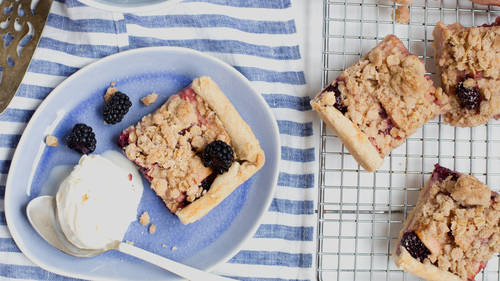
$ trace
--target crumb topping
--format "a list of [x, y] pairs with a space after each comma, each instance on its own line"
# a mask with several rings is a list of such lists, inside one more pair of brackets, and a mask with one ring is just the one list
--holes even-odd
[[395, 20], [400, 23], [404, 24], [408, 24], [410, 20], [410, 12], [408, 7], [406, 6], [399, 6], [396, 8], [395, 15]]
[[141, 102], [146, 106], [148, 106], [152, 104], [157, 101], [158, 95], [159, 94], [153, 93], [152, 93], [148, 95], [142, 98], [141, 97]]
[[174, 212], [197, 199], [203, 195], [202, 181], [212, 173], [211, 169], [203, 165], [199, 155], [207, 144], [216, 140], [220, 140], [230, 144], [230, 138], [216, 114], [206, 103], [202, 98], [195, 94], [190, 87], [170, 97], [168, 101], [153, 113], [146, 116], [135, 126], [128, 127], [122, 134], [119, 141], [123, 148], [127, 157], [141, 167], [142, 173], [151, 181], [151, 186], [162, 199], [170, 210]]
[[113, 95], [117, 92], [117, 88], [113, 86], [116, 84], [113, 84], [114, 82], [112, 84], [110, 88], [109, 86], [105, 93], [104, 98], [106, 102], [110, 102], [109, 101]]
[[48, 135], [47, 137], [46, 135], [45, 143], [49, 146], [53, 147], [57, 147], [59, 143], [58, 140], [58, 138], [54, 136], [50, 135]]
[[500, 251], [500, 196], [475, 178], [469, 175], [461, 175], [457, 178], [450, 174], [444, 180], [434, 177], [427, 183], [427, 187], [422, 191], [414, 214], [405, 232], [414, 231], [429, 250], [431, 254], [423, 262], [432, 264], [443, 270], [448, 271], [459, 276], [465, 280], [471, 280], [485, 266], [492, 254]]
[[149, 232], [150, 234], [154, 234], [156, 231], [156, 226], [155, 224], [151, 224], [149, 228]]
[[150, 220], [150, 216], [149, 216], [148, 212], [143, 212], [139, 219], [140, 224], [144, 226], [147, 226], [145, 225], [149, 224]]
[[[439, 21], [433, 33], [435, 40], [433, 45], [436, 51], [436, 59], [440, 73], [442, 83], [445, 93], [449, 95], [452, 109], [445, 116], [445, 121], [455, 126], [474, 126], [485, 123], [495, 115], [500, 113], [500, 95], [498, 91], [500, 87], [500, 26], [464, 27], [458, 23], [447, 26]], [[478, 109], [472, 110], [462, 107], [456, 94], [457, 84], [468, 80], [469, 88], [477, 87], [481, 95], [481, 102]]]
[[[443, 95], [441, 89], [436, 90], [431, 80], [426, 77], [423, 62], [416, 56], [409, 53], [401, 41], [394, 36], [388, 36], [356, 64], [346, 69], [337, 79], [334, 83], [341, 95], [340, 99], [347, 110], [344, 115], [352, 121], [370, 140], [377, 149], [382, 157], [403, 143], [408, 136], [412, 134], [427, 121], [433, 118], [447, 107], [447, 96]], [[334, 105], [338, 99], [333, 91], [327, 89], [317, 97], [324, 106]]]

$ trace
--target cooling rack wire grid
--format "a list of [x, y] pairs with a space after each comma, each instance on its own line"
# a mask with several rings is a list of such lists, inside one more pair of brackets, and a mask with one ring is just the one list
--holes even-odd
[[[426, 124], [402, 146], [394, 150], [385, 160], [384, 164], [374, 173], [369, 173], [362, 169], [344, 147], [338, 138], [322, 123], [320, 131], [318, 187], [318, 200], [317, 204], [318, 220], [316, 270], [318, 280], [334, 281], [367, 280], [419, 280], [414, 276], [403, 272], [394, 265], [391, 254], [406, 214], [415, 206], [419, 191], [430, 174], [435, 163], [466, 173], [471, 173], [496, 191], [500, 188], [500, 121], [491, 121], [486, 125], [470, 128], [455, 128], [441, 123], [441, 119], [437, 118]], [[410, 7], [410, 24], [400, 24], [393, 21], [397, 4], [383, 0], [324, 0], [323, 22], [322, 81], [323, 87], [334, 79], [345, 69], [357, 61], [388, 34], [395, 34], [402, 40], [410, 51], [416, 54], [425, 62], [426, 68], [434, 81], [438, 83], [432, 48], [432, 32], [436, 23], [440, 20], [447, 24], [459, 22], [466, 26], [479, 25], [492, 22], [500, 15], [500, 8], [473, 4], [468, 0], [414, 0]], [[497, 254], [490, 260], [486, 269], [477, 275], [476, 280], [500, 280], [500, 260]]]

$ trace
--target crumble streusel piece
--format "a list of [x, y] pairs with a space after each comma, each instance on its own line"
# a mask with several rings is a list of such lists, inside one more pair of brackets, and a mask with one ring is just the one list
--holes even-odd
[[[200, 219], [229, 195], [232, 191], [249, 178], [263, 166], [265, 159], [264, 153], [250, 128], [244, 121], [214, 81], [207, 77], [201, 77], [193, 80], [192, 84], [169, 98], [167, 102], [151, 114], [144, 116], [136, 126], [132, 126], [123, 131], [119, 138], [119, 144], [123, 149], [128, 159], [136, 163], [144, 175], [151, 183], [151, 187], [164, 202], [170, 211], [178, 216], [182, 223], [187, 224]], [[219, 141], [229, 146], [230, 153], [234, 153], [232, 160], [227, 169], [212, 169], [211, 165], [206, 166], [200, 157], [207, 145]]]
[[487, 262], [493, 254], [500, 251], [500, 196], [494, 192], [474, 177], [449, 170], [436, 164], [431, 177], [420, 192], [417, 206], [407, 217], [392, 256], [396, 264], [402, 269], [428, 280], [473, 280], [477, 273], [486, 266]]
[[389, 35], [357, 63], [347, 69], [333, 82], [319, 93], [311, 102], [312, 107], [318, 112], [320, 116], [339, 137], [356, 160], [368, 171], [373, 171], [381, 165], [385, 156], [395, 148], [402, 144], [405, 140], [426, 122], [447, 109], [447, 96], [443, 95], [441, 89], [436, 90], [431, 80], [425, 74], [424, 64], [417, 56], [410, 54], [401, 41], [395, 35]]
[[159, 94], [153, 93], [152, 93], [148, 95], [142, 98], [141, 97], [141, 102], [146, 106], [148, 106], [152, 104], [157, 101], [158, 95]]
[[146, 226], [150, 221], [150, 217], [148, 212], [143, 212], [140, 217], [139, 219], [139, 223], [144, 226]]
[[406, 6], [399, 6], [396, 8], [395, 15], [395, 20], [400, 23], [404, 24], [408, 24], [410, 20], [410, 12], [408, 7]]
[[444, 92], [450, 97], [451, 110], [444, 117], [445, 122], [455, 126], [464, 127], [469, 127], [483, 124], [500, 113], [500, 17], [491, 25], [465, 28], [459, 23], [446, 26], [442, 22], [438, 22], [433, 32], [434, 39], [433, 46], [435, 50], [435, 57], [441, 77], [441, 81]]
[[50, 135], [48, 135], [47, 137], [46, 135], [45, 143], [49, 146], [53, 147], [57, 147], [59, 143], [58, 140], [58, 138], [54, 136]]

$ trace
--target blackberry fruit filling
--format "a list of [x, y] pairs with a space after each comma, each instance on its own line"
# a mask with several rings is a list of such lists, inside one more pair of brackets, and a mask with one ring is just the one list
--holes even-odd
[[460, 176], [460, 174], [449, 169], [441, 166], [439, 164], [435, 164], [435, 168], [432, 175], [432, 179], [435, 180], [442, 181], [446, 179], [447, 177], [451, 175], [453, 181], [457, 181]]
[[465, 108], [469, 110], [473, 110], [479, 108], [482, 98], [478, 88], [476, 87], [469, 88], [464, 86], [463, 81], [459, 83], [458, 84], [456, 90], [456, 95], [459, 101], [461, 107]]
[[74, 126], [70, 134], [66, 138], [66, 140], [68, 147], [83, 154], [87, 154], [91, 153], [95, 150], [96, 146], [96, 141], [95, 134], [90, 126], [80, 123]]
[[422, 262], [431, 254], [429, 250], [427, 248], [422, 242], [415, 232], [407, 232], [402, 236], [401, 243], [410, 254], [413, 258], [418, 259]]
[[104, 121], [109, 124], [115, 124], [121, 121], [128, 111], [132, 104], [128, 96], [123, 93], [118, 91], [111, 97], [109, 101], [105, 103], [104, 108], [103, 117], [104, 115]]
[[217, 175], [216, 173], [212, 173], [201, 182], [201, 186], [204, 190], [208, 191], [210, 188]]
[[210, 167], [214, 173], [218, 174], [222, 174], [228, 171], [234, 161], [234, 152], [232, 148], [226, 143], [220, 140], [216, 140], [206, 146], [201, 156], [202, 161], [205, 167]]

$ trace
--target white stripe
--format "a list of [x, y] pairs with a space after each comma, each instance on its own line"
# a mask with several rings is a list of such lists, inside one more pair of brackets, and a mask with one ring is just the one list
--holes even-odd
[[243, 246], [242, 245], [242, 250], [257, 251], [263, 251], [286, 252], [292, 254], [299, 254], [314, 251], [315, 241], [293, 241], [281, 239], [273, 238], [252, 238], [245, 242]]
[[272, 112], [276, 119], [279, 120], [283, 120], [295, 122], [300, 123], [304, 123], [313, 122], [315, 113], [313, 111], [301, 112], [298, 111], [294, 109], [286, 108], [272, 108]]
[[[168, 15], [202, 15], [206, 14], [221, 15], [225, 15], [239, 19], [263, 21], [288, 21], [293, 19], [292, 13], [289, 13], [289, 9], [273, 9], [259, 8], [237, 7], [227, 6], [208, 3], [195, 2], [191, 3], [183, 3], [169, 8]], [[165, 16], [165, 11], [157, 10], [153, 11], [140, 13], [141, 16], [145, 16], [156, 15]]]
[[[303, 97], [302, 93], [307, 89], [307, 85], [296, 85], [278, 82], [253, 81], [250, 81], [252, 86], [256, 89], [258, 93], [263, 93], [284, 94], [291, 95], [301, 97]], [[282, 70], [285, 71], [287, 70]]]
[[36, 109], [41, 102], [41, 100], [32, 98], [15, 96], [9, 105], [9, 108], [23, 109], [26, 110], [32, 110]]
[[315, 200], [317, 196], [314, 192], [310, 192], [314, 189], [312, 188], [297, 188], [293, 187], [279, 186], [277, 185], [275, 189], [275, 193], [274, 197], [277, 199], [294, 200], [300, 201], [305, 200]]
[[0, 256], [0, 263], [4, 264], [8, 264], [26, 266], [35, 266], [32, 262], [21, 253], [15, 252], [2, 252]]
[[272, 212], [266, 212], [266, 214], [262, 217], [261, 224], [279, 224], [294, 227], [315, 227], [316, 223], [315, 219], [316, 215], [315, 214], [305, 215], [297, 215], [284, 213]]
[[44, 37], [49, 38], [68, 43], [76, 44], [95, 45], [106, 45], [116, 47], [120, 34], [102, 33], [104, 32], [83, 32], [69, 31], [63, 30], [50, 26], [45, 26], [44, 33]]
[[35, 73], [31, 72], [27, 72], [24, 77], [23, 84], [27, 84], [32, 85], [45, 87], [54, 88], [68, 77], [63, 76], [59, 76], [43, 74]]
[[28, 123], [14, 122], [0, 121], [0, 134], [12, 134], [17, 135], [22, 133], [27, 124]]
[[5, 225], [1, 225], [0, 228], [0, 238], [11, 238], [11, 235], [9, 231], [7, 226]]
[[281, 146], [286, 146], [294, 148], [299, 148], [303, 149], [307, 148], [311, 148], [318, 142], [317, 135], [313, 136], [299, 136], [281, 135], [281, 139], [280, 137], [281, 142]]
[[107, 11], [102, 10], [87, 6], [81, 6], [68, 8], [65, 4], [57, 1], [54, 1], [52, 5], [51, 12], [58, 15], [68, 17], [73, 20], [88, 19], [94, 19], [113, 20], [114, 18], [113, 14], [119, 15], [121, 17], [118, 19], [123, 19], [123, 14], [119, 13], [114, 13]]
[[206, 27], [202, 28], [182, 27], [154, 27], [156, 28], [145, 27], [135, 24], [127, 24], [127, 30], [130, 36], [150, 37], [168, 40], [210, 39], [213, 40], [236, 40], [255, 45], [275, 47], [276, 46], [298, 46], [295, 36], [291, 36], [288, 34], [264, 34], [247, 32], [229, 27]]
[[0, 147], [0, 160], [8, 160], [12, 159], [15, 149], [11, 148], [4, 147]]
[[55, 50], [43, 48], [39, 48], [37, 51], [37, 59], [42, 59], [72, 67], [80, 68], [94, 61], [98, 59], [81, 57], [72, 55], [65, 52], [62, 52]]
[[[280, 171], [285, 172], [289, 174], [310, 174], [314, 173], [317, 169], [317, 164], [316, 166], [315, 161], [307, 162], [301, 162], [285, 160], [282, 159], [280, 163]], [[313, 155], [316, 157], [317, 159], [317, 155]], [[304, 188], [299, 188], [302, 189]]]
[[272, 279], [270, 278], [293, 279], [300, 279], [309, 280], [313, 275], [312, 268], [291, 268], [283, 266], [254, 265], [229, 263], [225, 263], [220, 265], [215, 268], [214, 272], [218, 274], [223, 275], [238, 277], [247, 277], [251, 276], [253, 278], [265, 278]]

